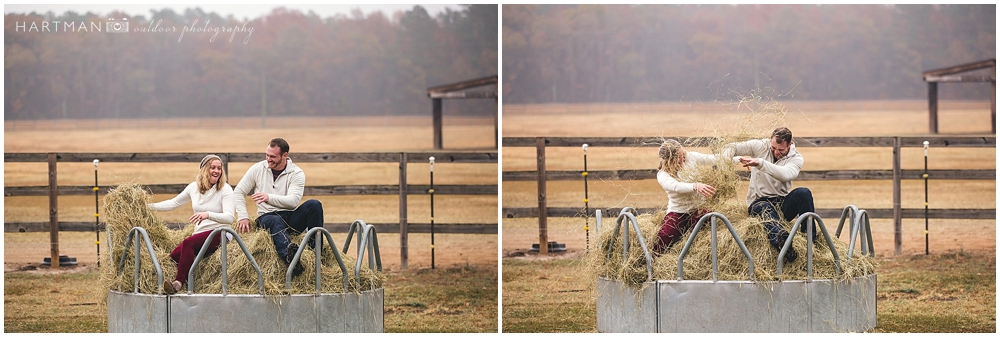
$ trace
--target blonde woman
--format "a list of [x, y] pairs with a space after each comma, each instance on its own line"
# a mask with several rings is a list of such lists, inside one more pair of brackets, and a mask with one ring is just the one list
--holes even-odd
[[681, 234], [693, 226], [704, 215], [711, 211], [700, 209], [706, 198], [711, 198], [715, 192], [715, 188], [709, 184], [684, 182], [678, 180], [678, 172], [686, 167], [693, 167], [697, 165], [711, 165], [716, 162], [717, 156], [690, 151], [686, 151], [680, 143], [672, 139], [667, 139], [661, 145], [658, 153], [661, 160], [659, 166], [657, 174], [657, 180], [668, 196], [669, 200], [666, 214], [658, 234], [659, 240], [654, 245], [654, 252], [662, 253], [680, 238]]
[[[172, 199], [147, 205], [152, 209], [159, 211], [166, 211], [173, 210], [191, 201], [194, 213], [188, 220], [196, 226], [193, 234], [182, 242], [170, 255], [172, 260], [178, 264], [176, 278], [168, 284], [164, 284], [164, 290], [170, 294], [180, 291], [187, 280], [188, 274], [196, 256], [204, 244], [213, 229], [230, 227], [234, 220], [235, 208], [233, 188], [228, 184], [222, 160], [217, 156], [211, 154], [204, 157], [200, 164], [200, 171], [195, 181], [189, 184], [182, 192]], [[214, 238], [206, 253], [211, 254], [219, 247], [221, 234]]]

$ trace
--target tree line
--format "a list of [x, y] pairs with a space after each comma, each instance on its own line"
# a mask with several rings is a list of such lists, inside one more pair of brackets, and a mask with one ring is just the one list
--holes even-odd
[[[503, 103], [562, 103], [731, 100], [754, 96], [778, 99], [827, 100], [917, 99], [926, 97], [928, 89], [921, 76], [924, 71], [995, 58], [996, 38], [995, 5], [504, 5], [502, 27], [503, 59]], [[943, 99], [987, 99], [993, 94], [988, 84], [942, 84], [940, 94]]]
[[[433, 18], [421, 5], [404, 12], [340, 15], [323, 18], [315, 14], [277, 8], [265, 16], [246, 21], [205, 12], [197, 8], [178, 13], [168, 9], [151, 12], [150, 18], [113, 13], [103, 17], [92, 13], [13, 13], [5, 15], [5, 120], [71, 118], [158, 118], [181, 116], [255, 117], [259, 116], [430, 115], [431, 103], [425, 92], [430, 87], [498, 74], [498, 5], [463, 5], [459, 11], [448, 9]], [[447, 113], [493, 115], [493, 100], [460, 100], [445, 104]]]

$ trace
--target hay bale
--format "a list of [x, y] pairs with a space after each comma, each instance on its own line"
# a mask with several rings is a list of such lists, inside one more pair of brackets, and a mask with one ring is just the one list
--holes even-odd
[[[132, 227], [143, 227], [148, 233], [165, 280], [173, 280], [178, 268], [168, 254], [193, 232], [194, 226], [189, 224], [180, 230], [169, 230], [157, 213], [146, 206], [151, 200], [151, 194], [139, 184], [125, 183], [114, 188], [105, 196], [103, 213], [111, 236], [111, 257], [115, 258], [114, 262], [104, 260], [110, 266], [117, 266], [117, 261], [124, 254], [125, 258], [120, 276], [114, 267], [102, 269], [102, 282], [107, 289], [125, 292], [133, 292], [133, 270], [134, 262], [133, 249], [124, 252], [126, 236]], [[286, 292], [285, 287], [286, 264], [279, 259], [269, 234], [255, 226], [252, 232], [239, 235], [263, 273], [265, 295], [315, 293], [314, 253], [310, 248], [304, 251], [300, 261], [306, 268], [302, 274], [293, 278], [291, 290]], [[344, 289], [342, 273], [327, 243], [322, 254], [321, 293], [333, 293], [354, 292], [380, 288], [386, 277], [383, 273], [369, 269], [366, 264], [362, 267], [360, 284], [354, 278], [355, 257], [343, 256], [350, 277], [348, 289]], [[257, 273], [235, 240], [227, 244], [227, 292], [231, 294], [258, 294]], [[194, 293], [222, 293], [221, 266], [221, 252], [217, 251], [204, 258], [196, 268], [194, 282], [195, 286]], [[151, 257], [146, 253], [144, 244], [140, 256], [139, 293], [157, 294], [159, 287]], [[292, 236], [292, 241], [298, 243], [304, 234]], [[250, 219], [253, 225], [256, 219]]]

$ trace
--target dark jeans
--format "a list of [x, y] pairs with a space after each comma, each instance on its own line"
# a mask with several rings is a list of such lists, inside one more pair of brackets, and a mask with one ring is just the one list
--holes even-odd
[[306, 232], [312, 228], [317, 227], [322, 227], [324, 219], [322, 205], [318, 200], [310, 199], [298, 206], [295, 210], [287, 211], [278, 211], [266, 213], [257, 218], [257, 225], [267, 230], [270, 234], [278, 254], [282, 261], [286, 261], [286, 255], [296, 253], [285, 251], [290, 243], [290, 231], [296, 234]]
[[[788, 233], [781, 226], [778, 219], [782, 218], [779, 214], [778, 209], [780, 208], [784, 220], [790, 222], [803, 213], [811, 212], [815, 212], [814, 202], [811, 192], [808, 188], [801, 187], [793, 189], [788, 195], [781, 197], [772, 197], [760, 198], [754, 201], [748, 209], [750, 216], [759, 216], [765, 219], [764, 225], [767, 232], [768, 240], [772, 246], [780, 250], [784, 243], [780, 238]], [[804, 225], [800, 228], [802, 232], [807, 232], [807, 226]], [[814, 228], [812, 239], [815, 239], [817, 233]]]

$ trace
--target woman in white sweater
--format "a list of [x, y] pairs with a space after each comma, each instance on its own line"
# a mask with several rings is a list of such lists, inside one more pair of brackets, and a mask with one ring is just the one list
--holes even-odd
[[[192, 235], [184, 240], [170, 255], [173, 261], [177, 263], [177, 273], [175, 279], [168, 284], [164, 284], [164, 290], [171, 294], [181, 290], [196, 256], [204, 244], [213, 229], [230, 227], [234, 219], [235, 206], [233, 189], [228, 183], [221, 159], [217, 156], [211, 154], [204, 157], [200, 164], [200, 171], [195, 181], [189, 184], [182, 192], [172, 199], [147, 205], [152, 209], [159, 211], [166, 211], [173, 210], [191, 201], [194, 213], [189, 220], [196, 226]], [[211, 254], [219, 247], [221, 234], [214, 238], [206, 253]]]
[[678, 171], [686, 167], [693, 167], [697, 165], [710, 165], [716, 162], [717, 156], [704, 154], [692, 151], [686, 151], [680, 143], [675, 140], [668, 139], [663, 142], [659, 149], [660, 162], [657, 174], [657, 181], [666, 192], [669, 199], [666, 214], [658, 234], [659, 240], [654, 245], [654, 252], [662, 253], [680, 238], [681, 234], [693, 226], [704, 215], [711, 211], [699, 208], [705, 203], [705, 199], [714, 196], [715, 188], [709, 184], [684, 182], [678, 180]]

